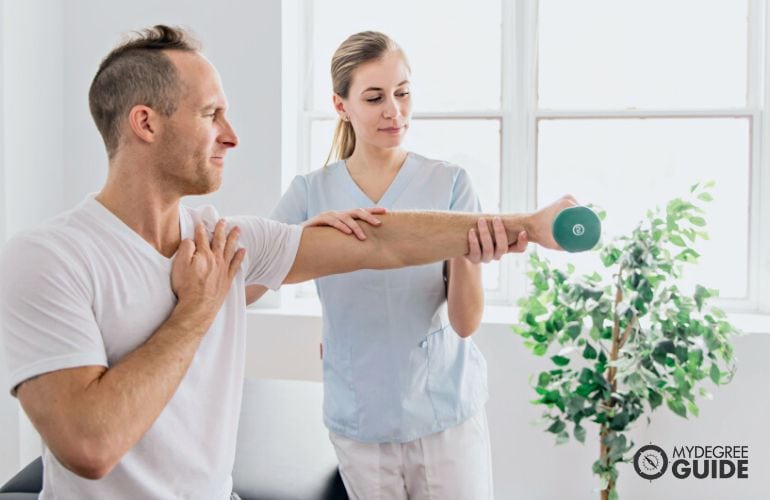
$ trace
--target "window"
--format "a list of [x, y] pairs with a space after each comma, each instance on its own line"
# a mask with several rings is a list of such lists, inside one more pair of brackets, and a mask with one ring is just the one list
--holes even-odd
[[[722, 291], [723, 304], [733, 310], [770, 309], [767, 285], [770, 279], [768, 219], [769, 171], [762, 146], [767, 143], [764, 107], [764, 3], [760, 0], [677, 0], [589, 0], [491, 1], [436, 0], [414, 3], [333, 0], [322, 4], [300, 0], [297, 12], [299, 98], [295, 126], [300, 174], [322, 166], [328, 152], [335, 116], [332, 112], [329, 63], [334, 50], [347, 35], [369, 28], [390, 34], [406, 51], [413, 70], [414, 115], [405, 147], [427, 156], [455, 162], [468, 170], [486, 211], [529, 211], [568, 192], [606, 209], [605, 239], [629, 230], [649, 209], [684, 193], [697, 181], [715, 179], [714, 201], [706, 208], [710, 240], [702, 245], [697, 280]], [[483, 270], [489, 302], [511, 304], [526, 289], [525, 258], [516, 256]], [[560, 264], [569, 260], [588, 272], [601, 266], [594, 256], [549, 253], [548, 258]]]

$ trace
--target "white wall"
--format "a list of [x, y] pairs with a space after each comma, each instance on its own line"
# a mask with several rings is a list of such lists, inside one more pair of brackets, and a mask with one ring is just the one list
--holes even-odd
[[[24, 2], [4, 0], [0, 44], [2, 48], [2, 131], [2, 151], [4, 204], [2, 214], [4, 237], [35, 225], [61, 210], [63, 194], [61, 160], [63, 154], [62, 121], [62, 8], [59, 2], [33, 0]], [[39, 455], [39, 442], [25, 417], [7, 391], [7, 372], [3, 369], [0, 378], [0, 442], [4, 451], [0, 457], [0, 477], [8, 476], [31, 457]]]
[[130, 2], [107, 2], [100, 0], [67, 1], [63, 16], [64, 70], [63, 74], [64, 114], [68, 119], [64, 133], [64, 202], [67, 207], [79, 202], [85, 194], [99, 189], [106, 175], [106, 155], [88, 110], [87, 96], [88, 88], [100, 61], [127, 31], [161, 23], [190, 27], [203, 42], [204, 52], [219, 70], [230, 105], [229, 116], [240, 139], [240, 145], [229, 154], [222, 190], [206, 199], [213, 201], [222, 213], [231, 214], [239, 213], [266, 214], [277, 201], [280, 194], [281, 130], [280, 0], [221, 0], [217, 2], [176, 0], [170, 1], [137, 0]]
[[[500, 499], [546, 500], [561, 499], [577, 500], [598, 498], [598, 484], [590, 470], [599, 453], [594, 429], [587, 427], [588, 435], [584, 447], [574, 442], [557, 447], [551, 434], [530, 425], [542, 412], [529, 402], [537, 397], [529, 384], [529, 376], [551, 368], [548, 358], [537, 358], [524, 348], [521, 339], [505, 324], [485, 324], [473, 337], [488, 361], [490, 398], [487, 408], [492, 444], [495, 496]], [[676, 499], [728, 499], [757, 500], [770, 498], [770, 483], [765, 476], [770, 468], [770, 433], [766, 430], [770, 416], [770, 400], [767, 396], [767, 386], [770, 379], [770, 335], [759, 333], [739, 338], [735, 343], [739, 367], [734, 382], [721, 388], [705, 385], [714, 395], [714, 400], [700, 403], [701, 413], [698, 419], [685, 420], [664, 409], [657, 411], [649, 428], [641, 419], [632, 434], [637, 447], [651, 441], [669, 451], [673, 445], [710, 445], [749, 444], [749, 480], [677, 480], [668, 475], [652, 484], [638, 477], [630, 464], [620, 466], [619, 490], [623, 500]], [[321, 380], [319, 349], [321, 322], [319, 317], [288, 315], [261, 310], [249, 312], [247, 358], [247, 376], [252, 377], [310, 380]], [[308, 418], [321, 418], [320, 406], [316, 415]]]

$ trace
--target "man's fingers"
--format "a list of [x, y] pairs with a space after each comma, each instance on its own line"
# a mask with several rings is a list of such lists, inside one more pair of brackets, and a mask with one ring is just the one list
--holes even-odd
[[195, 252], [196, 246], [192, 239], [185, 239], [181, 241], [181, 242], [177, 250], [176, 259], [181, 259], [182, 262], [187, 263], [191, 261], [193, 256]]
[[224, 256], [225, 262], [230, 262], [238, 248], [238, 241], [240, 234], [240, 229], [236, 226], [230, 230], [228, 234], [223, 254]]
[[226, 238], [225, 233], [226, 222], [222, 219], [220, 219], [215, 226], [214, 233], [211, 240], [211, 248], [213, 253], [217, 255], [222, 255], [225, 246], [225, 242]]
[[237, 273], [245, 256], [246, 250], [243, 248], [238, 249], [229, 265], [228, 274], [231, 281]]
[[198, 252], [202, 252], [210, 248], [209, 242], [204, 225], [200, 223], [195, 226], [195, 230], [194, 235], [196, 251]]

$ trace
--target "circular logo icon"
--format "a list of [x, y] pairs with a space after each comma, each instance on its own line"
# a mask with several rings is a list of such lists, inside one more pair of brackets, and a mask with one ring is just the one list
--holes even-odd
[[635, 469], [638, 475], [645, 479], [652, 480], [659, 478], [666, 472], [668, 465], [668, 459], [666, 454], [663, 449], [655, 445], [649, 444], [638, 449], [634, 456], [633, 463]]
[[576, 236], [582, 236], [585, 232], [585, 227], [581, 224], [575, 224], [572, 229], [573, 234]]

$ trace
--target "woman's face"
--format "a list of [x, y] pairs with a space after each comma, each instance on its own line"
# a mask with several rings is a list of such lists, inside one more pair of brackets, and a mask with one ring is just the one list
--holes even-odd
[[410, 71], [400, 51], [390, 51], [382, 59], [365, 63], [357, 67], [353, 72], [348, 98], [343, 99], [334, 94], [335, 108], [342, 118], [348, 117], [356, 134], [356, 143], [386, 149], [400, 146], [408, 129], [412, 106], [409, 81]]

